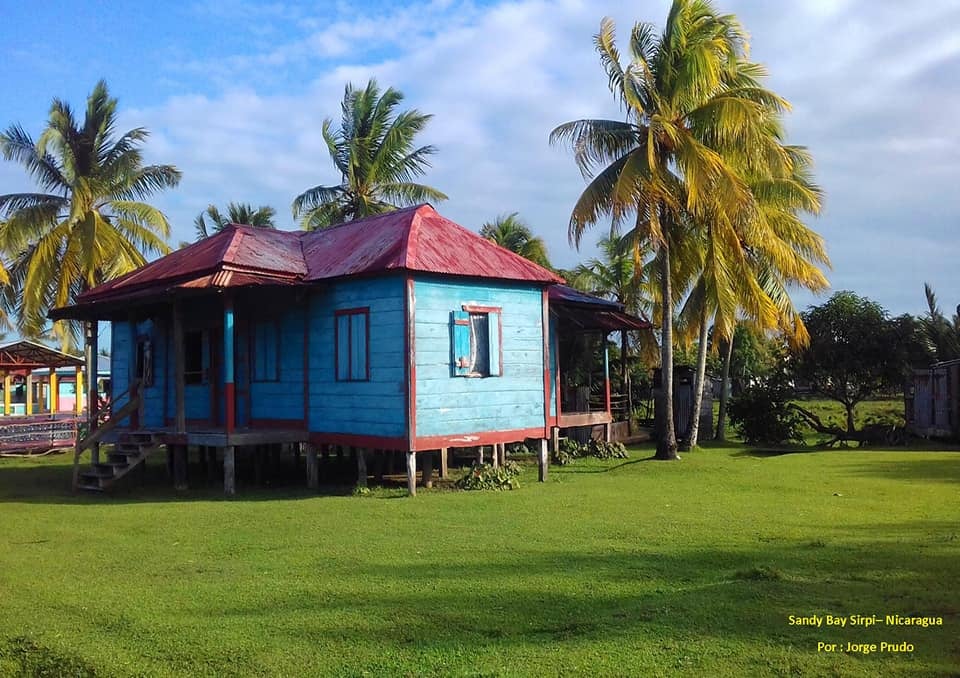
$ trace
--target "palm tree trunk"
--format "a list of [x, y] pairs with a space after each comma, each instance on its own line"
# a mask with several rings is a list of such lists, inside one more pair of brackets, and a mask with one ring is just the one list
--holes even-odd
[[731, 332], [726, 349], [723, 366], [718, 423], [716, 433], [714, 439], [717, 441], [725, 441], [726, 413], [729, 387], [730, 385], [730, 373], [732, 358], [735, 332]]
[[673, 307], [672, 300], [670, 255], [669, 246], [665, 239], [661, 245], [659, 261], [661, 270], [661, 315], [662, 325], [661, 348], [661, 417], [662, 425], [657, 443], [656, 458], [662, 460], [674, 460], [678, 459], [673, 410]]
[[705, 377], [707, 350], [708, 321], [706, 303], [701, 307], [697, 366], [694, 385], [693, 403], [691, 413], [691, 422], [688, 435], [681, 445], [681, 450], [690, 450], [697, 446], [699, 433], [700, 415], [703, 399], [703, 388]]

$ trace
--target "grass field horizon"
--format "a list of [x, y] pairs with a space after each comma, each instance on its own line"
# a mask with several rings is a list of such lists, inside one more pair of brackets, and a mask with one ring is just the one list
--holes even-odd
[[[688, 452], [678, 464], [649, 461], [650, 447], [631, 448], [631, 460], [580, 460], [568, 467], [552, 467], [549, 483], [536, 484], [534, 468], [525, 470], [520, 489], [508, 493], [425, 491], [410, 500], [396, 490], [376, 490], [368, 496], [313, 495], [298, 487], [251, 489], [228, 501], [214, 485], [175, 494], [155, 465], [142, 488], [134, 483], [110, 497], [70, 494], [68, 457], [0, 461], [0, 676], [61, 666], [102, 675], [851, 675], [955, 675], [960, 668], [960, 588], [955, 584], [960, 554], [960, 452], [838, 450], [783, 454], [730, 444]], [[940, 616], [943, 627], [818, 628], [790, 626], [788, 617], [823, 615]], [[817, 643], [895, 643], [913, 643], [913, 653], [818, 653]]]

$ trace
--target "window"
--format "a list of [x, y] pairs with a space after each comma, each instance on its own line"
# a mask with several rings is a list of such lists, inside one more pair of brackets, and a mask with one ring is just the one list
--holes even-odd
[[147, 336], [141, 336], [137, 338], [136, 353], [135, 378], [139, 380], [142, 386], [148, 387], [153, 385], [153, 367], [152, 344], [151, 339]]
[[258, 323], [254, 326], [251, 338], [251, 349], [250, 353], [252, 364], [251, 372], [253, 381], [279, 381], [279, 342], [280, 338], [279, 323], [274, 320]]
[[368, 349], [369, 345], [369, 308], [360, 308], [339, 311], [335, 312], [335, 373], [337, 381], [369, 381]]
[[184, 383], [188, 385], [204, 384], [207, 380], [206, 367], [209, 357], [205, 350], [204, 331], [186, 331], [183, 336], [184, 350]]
[[462, 311], [453, 311], [452, 316], [452, 332], [453, 372], [455, 376], [476, 377], [502, 376], [502, 345], [501, 308], [464, 305]]

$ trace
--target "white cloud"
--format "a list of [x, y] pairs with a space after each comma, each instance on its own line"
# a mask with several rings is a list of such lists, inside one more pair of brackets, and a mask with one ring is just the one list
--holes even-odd
[[[556, 264], [569, 267], [583, 255], [570, 250], [565, 236], [569, 211], [584, 185], [568, 150], [548, 147], [547, 136], [555, 124], [582, 117], [619, 117], [590, 40], [604, 14], [616, 18], [622, 38], [636, 19], [663, 24], [669, 3], [516, 0], [482, 8], [469, 3], [435, 2], [371, 12], [348, 4], [322, 8], [276, 4], [261, 8], [234, 1], [227, 13], [273, 39], [220, 57], [179, 66], [213, 85], [122, 114], [126, 126], [143, 125], [154, 131], [147, 148], [150, 161], [175, 163], [185, 172], [182, 187], [157, 200], [175, 222], [176, 238], [189, 238], [193, 217], [208, 204], [237, 200], [274, 205], [285, 224], [293, 196], [310, 186], [338, 181], [319, 134], [323, 117], [337, 118], [344, 82], [364, 83], [370, 75], [405, 92], [407, 105], [435, 115], [420, 141], [440, 147], [426, 181], [451, 195], [441, 211], [472, 229], [501, 212], [518, 211], [547, 241]], [[753, 57], [769, 65], [771, 86], [795, 104], [789, 123], [793, 141], [810, 146], [818, 163], [818, 178], [827, 192], [827, 210], [815, 225], [826, 237], [836, 269], [831, 276], [836, 288], [853, 288], [899, 311], [921, 310], [923, 280], [933, 281], [944, 303], [960, 297], [955, 231], [960, 217], [960, 194], [957, 190], [960, 104], [960, 50], [955, 31], [960, 15], [953, 1], [904, 3], [860, 0], [783, 3], [719, 1], [722, 10], [736, 13], [752, 35]], [[584, 243], [600, 238], [606, 228], [600, 224]], [[176, 81], [176, 68], [166, 75]]]

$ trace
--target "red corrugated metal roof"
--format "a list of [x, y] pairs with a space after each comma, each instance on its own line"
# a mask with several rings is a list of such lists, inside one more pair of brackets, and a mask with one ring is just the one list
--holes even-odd
[[[300, 233], [250, 227], [231, 224], [218, 233], [167, 255], [127, 274], [98, 286], [78, 296], [77, 303], [117, 298], [133, 292], [155, 287], [159, 284], [169, 288], [232, 268], [249, 273], [261, 273], [271, 276], [302, 278], [306, 271], [300, 244]], [[211, 276], [211, 286], [228, 286], [215, 284]]]
[[439, 214], [430, 205], [420, 205], [324, 230], [305, 233], [302, 238], [304, 255], [309, 271], [306, 279], [311, 281], [398, 269], [464, 276], [518, 280], [546, 283], [563, 282], [560, 278], [548, 270], [487, 240]]
[[[217, 288], [267, 284], [286, 284], [402, 270], [546, 283], [563, 282], [556, 274], [495, 244], [441, 216], [430, 205], [420, 205], [314, 232], [272, 230], [231, 224], [219, 233], [171, 253], [126, 275], [98, 286], [78, 296], [76, 306], [148, 296], [177, 288]], [[69, 317], [64, 308], [53, 312], [58, 317]]]

